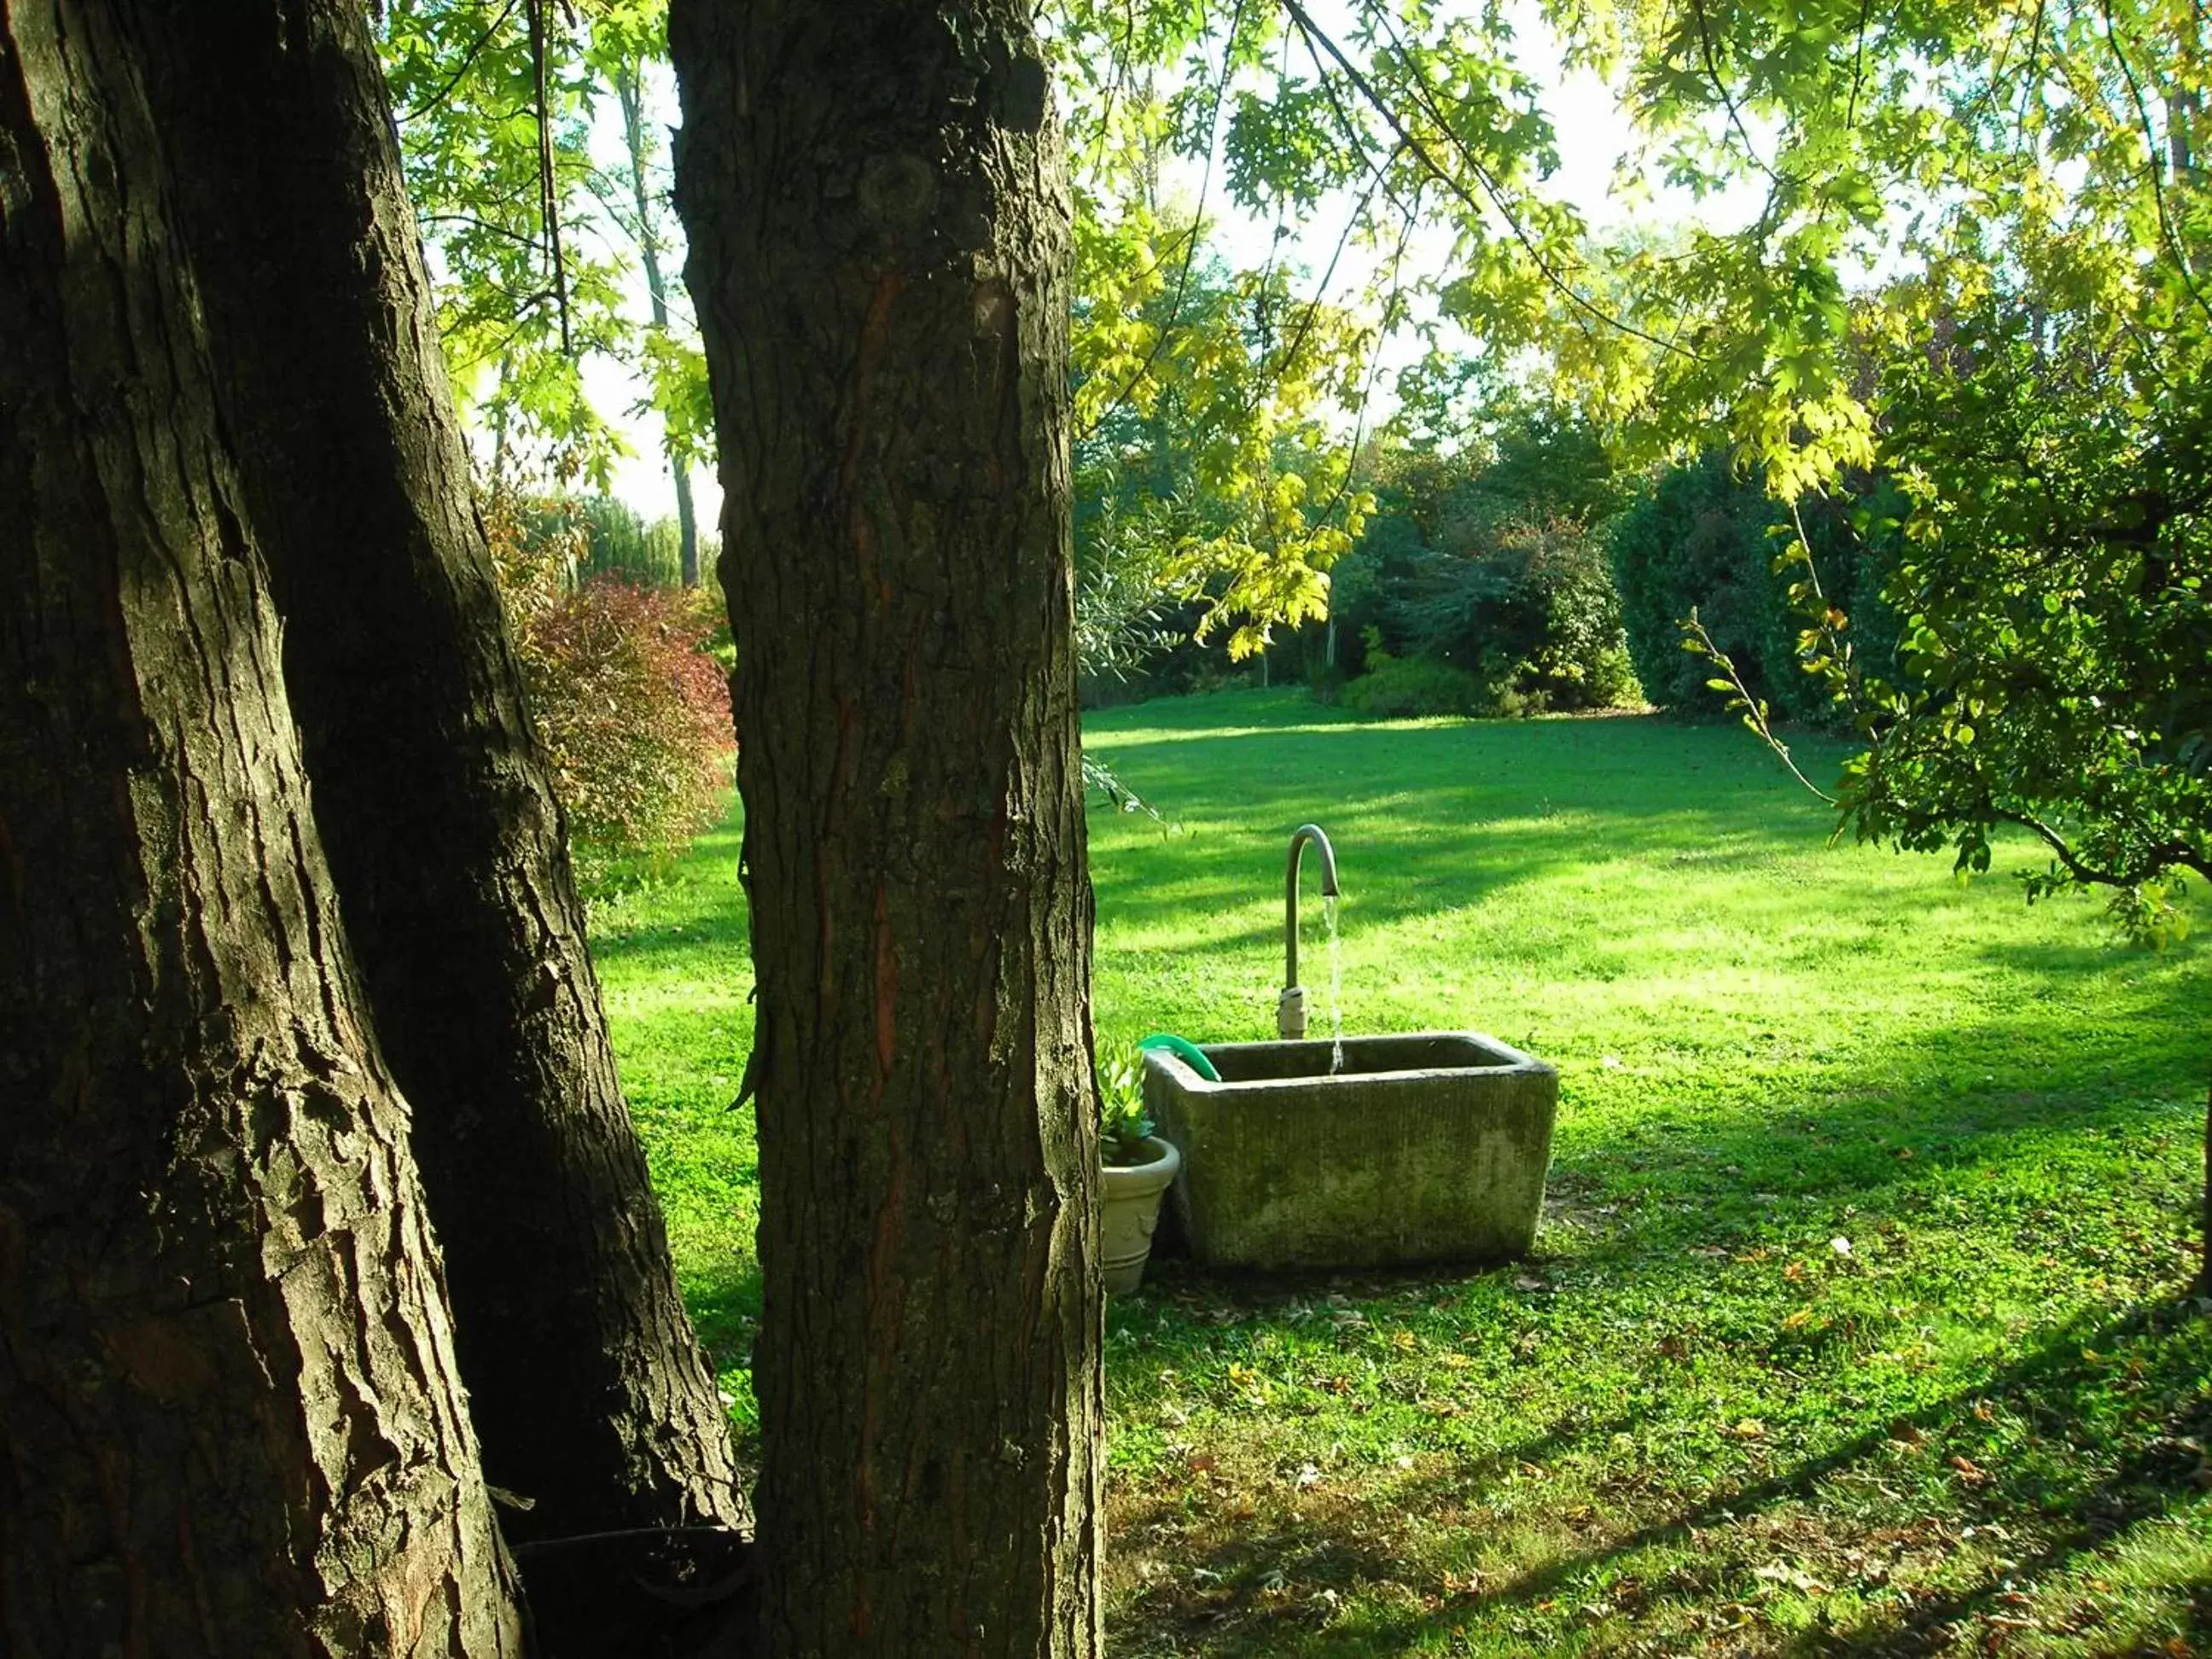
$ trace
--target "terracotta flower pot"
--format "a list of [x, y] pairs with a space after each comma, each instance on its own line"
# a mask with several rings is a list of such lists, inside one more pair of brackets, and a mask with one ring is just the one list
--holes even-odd
[[1172, 1144], [1153, 1136], [1145, 1143], [1156, 1154], [1152, 1161], [1133, 1166], [1103, 1166], [1102, 1233], [1104, 1286], [1109, 1293], [1127, 1293], [1140, 1285], [1163, 1196], [1181, 1167], [1181, 1156]]

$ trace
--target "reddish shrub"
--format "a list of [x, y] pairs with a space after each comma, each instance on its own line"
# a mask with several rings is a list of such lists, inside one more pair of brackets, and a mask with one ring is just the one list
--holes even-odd
[[723, 666], [706, 649], [716, 629], [713, 599], [696, 591], [653, 589], [604, 575], [569, 586], [577, 550], [558, 538], [526, 546], [519, 513], [496, 502], [486, 515], [495, 559], [538, 729], [548, 748], [580, 874], [587, 887], [601, 886], [621, 860], [673, 854], [716, 817], [726, 787], [734, 742]]

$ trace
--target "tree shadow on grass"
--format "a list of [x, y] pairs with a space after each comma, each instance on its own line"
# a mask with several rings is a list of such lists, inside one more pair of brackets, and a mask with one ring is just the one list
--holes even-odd
[[748, 1261], [685, 1275], [683, 1297], [696, 1332], [717, 1370], [746, 1368], [750, 1364], [750, 1351], [762, 1307], [762, 1277], [757, 1263]]
[[724, 820], [693, 842], [689, 850], [665, 869], [647, 876], [636, 889], [594, 902], [591, 921], [591, 947], [596, 963], [639, 961], [647, 972], [697, 954], [702, 946], [749, 953], [750, 915], [737, 869], [742, 837], [742, 808], [732, 793]]
[[[2104, 1474], [2053, 1484], [2045, 1462], [2030, 1474], [2014, 1474], [2006, 1465], [1977, 1474], [1967, 1509], [1987, 1522], [2014, 1522], [2030, 1514], [2057, 1523], [2048, 1543], [2017, 1559], [2010, 1570], [1966, 1591], [1917, 1601], [1896, 1626], [1805, 1635], [1792, 1644], [1795, 1651], [1881, 1654], [1925, 1652], [1937, 1629], [1996, 1606], [2011, 1583], [2035, 1581], [2146, 1521], [2156, 1518], [2198, 1490], [2203, 1454], [2191, 1449], [2212, 1431], [2212, 1382], [2201, 1372], [2197, 1349], [2179, 1342], [2152, 1350], [2157, 1359], [2133, 1380], [2146, 1395], [2175, 1402], [2132, 1441]], [[1530, 1604], [1556, 1592], [1583, 1574], [1662, 1543], [1690, 1543], [1696, 1531], [1741, 1519], [1790, 1499], [1812, 1500], [1824, 1480], [1869, 1462], [1899, 1442], [1948, 1443], [1972, 1438], [1978, 1410], [2008, 1407], [2057, 1434], [2089, 1416], [2089, 1401], [2111, 1389], [2110, 1370], [2089, 1357], [2169, 1331], [2199, 1316], [2192, 1305], [2170, 1304], [2132, 1309], [2115, 1318], [2077, 1317], [2045, 1335], [2030, 1354], [1938, 1401], [1761, 1481], [1726, 1488], [1699, 1504], [1484, 1592], [1478, 1605]]]
[[[2106, 1404], [2113, 1382], [2100, 1353], [2130, 1346], [2140, 1357], [2130, 1386], [2155, 1407], [2130, 1420], [2103, 1469], [2075, 1462], [2054, 1480], [2049, 1461], [1983, 1470], [1963, 1459], [1972, 1484], [1953, 1518], [2036, 1530], [2041, 1538], [1960, 1589], [1905, 1600], [1891, 1619], [1872, 1613], [1847, 1626], [1780, 1632], [1761, 1650], [1796, 1654], [1914, 1655], [1942, 1648], [1963, 1622], [2015, 1609], [2020, 1591], [2064, 1573], [2133, 1529], [2175, 1511], [2209, 1485], [2203, 1448], [2212, 1442], [2212, 1380], [2203, 1373], [2201, 1344], [2166, 1340], [2203, 1317], [2195, 1304], [2164, 1303], [2103, 1318], [2085, 1315], [2048, 1331], [2027, 1354], [1899, 1417], [1759, 1479], [1719, 1485], [1692, 1504], [1636, 1517], [1592, 1546], [1413, 1612], [1370, 1620], [1358, 1632], [1359, 1653], [1407, 1651], [1519, 1610], [1546, 1610], [1598, 1578], [1664, 1585], [1663, 1571], [1637, 1578], [1643, 1558], [1716, 1547], [1717, 1540], [1780, 1511], [1817, 1502], [1827, 1483], [1857, 1474], [1879, 1482], [1902, 1444], [1936, 1456], [1945, 1445], [1970, 1443], [1993, 1408], [2013, 1412], [2060, 1436]], [[1239, 1656], [1355, 1651], [1315, 1602], [1317, 1591], [1343, 1595], [1400, 1577], [1405, 1564], [1389, 1528], [1373, 1528], [1358, 1504], [1309, 1504], [1296, 1522], [1222, 1540], [1200, 1553], [1188, 1591], [1155, 1597], [1141, 1613], [1143, 1634], [1170, 1637], [1177, 1650]], [[1499, 1471], [1644, 1426], [1638, 1413], [1553, 1428], [1550, 1431], [1391, 1490], [1393, 1510], [1454, 1516], [1494, 1484]], [[1759, 1593], [1747, 1559], [1717, 1569], [1746, 1598]], [[1607, 1609], [1622, 1643], [1636, 1638], [1641, 1609]], [[2205, 1632], [2212, 1596], [2197, 1593], [2190, 1616], [2192, 1634]], [[1844, 1523], [1829, 1542], [1838, 1550], [1869, 1541]], [[1124, 1521], [1124, 1530], [1141, 1533], [1148, 1516], [1141, 1510]], [[1299, 1587], [1300, 1600], [1273, 1594], [1286, 1583]], [[1820, 1569], [1817, 1543], [1802, 1557]], [[2205, 1574], [2184, 1587], [2203, 1592]]]

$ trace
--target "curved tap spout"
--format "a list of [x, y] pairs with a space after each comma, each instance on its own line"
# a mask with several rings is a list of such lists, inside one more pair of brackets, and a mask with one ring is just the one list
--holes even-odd
[[1297, 906], [1301, 855], [1308, 842], [1316, 844], [1322, 862], [1322, 890], [1325, 896], [1334, 896], [1340, 892], [1334, 849], [1328, 837], [1318, 825], [1310, 823], [1300, 826], [1292, 835], [1289, 847], [1285, 891], [1285, 990], [1279, 1008], [1279, 1033], [1286, 1037], [1302, 1037], [1304, 1033], [1304, 999], [1299, 987], [1297, 959], [1298, 937]]

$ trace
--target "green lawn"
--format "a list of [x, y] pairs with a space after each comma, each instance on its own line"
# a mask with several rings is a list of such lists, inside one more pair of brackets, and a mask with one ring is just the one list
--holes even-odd
[[[2006, 872], [1962, 887], [1941, 861], [1826, 845], [1826, 819], [1736, 730], [1644, 720], [1354, 724], [1287, 692], [1153, 702], [1093, 719], [1088, 741], [1170, 821], [1094, 815], [1101, 1043], [1166, 1027], [1203, 1040], [1268, 1036], [1281, 969], [1281, 870], [1289, 830], [1312, 817], [1332, 833], [1342, 872], [1342, 1007], [1349, 1031], [1473, 1026], [1558, 1064], [1563, 1092], [1546, 1220], [1534, 1261], [1481, 1273], [1216, 1281], [1172, 1261], [1109, 1317], [1112, 1647], [1119, 1654], [2212, 1652], [2212, 1325], [2180, 1307], [2212, 1027], [2212, 954], [2199, 941], [2160, 957], [2118, 947], [2089, 903], [2026, 906]], [[725, 828], [648, 892], [601, 910], [594, 931], [624, 1077], [668, 1211], [688, 1296], [745, 1418], [741, 1361], [756, 1302], [750, 1115], [729, 1113], [750, 1024], [734, 830]], [[1325, 1005], [1328, 957], [1311, 896], [1303, 976]]]

